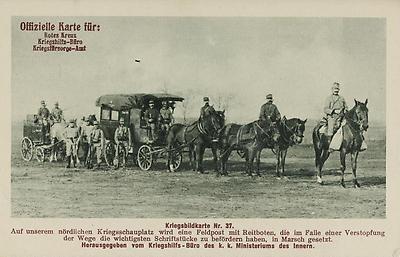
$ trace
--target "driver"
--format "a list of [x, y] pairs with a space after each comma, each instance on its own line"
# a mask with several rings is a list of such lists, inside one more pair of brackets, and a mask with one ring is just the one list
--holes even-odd
[[149, 109], [147, 109], [144, 115], [144, 117], [150, 130], [150, 134], [149, 137], [151, 142], [153, 142], [157, 140], [158, 136], [157, 132], [158, 124], [160, 118], [160, 114], [158, 110], [155, 107], [154, 102], [155, 101], [151, 100], [149, 102]]
[[165, 131], [168, 131], [170, 126], [173, 121], [174, 118], [173, 117], [171, 109], [168, 106], [166, 101], [163, 101], [162, 104], [162, 108], [160, 109], [160, 113], [161, 129]]

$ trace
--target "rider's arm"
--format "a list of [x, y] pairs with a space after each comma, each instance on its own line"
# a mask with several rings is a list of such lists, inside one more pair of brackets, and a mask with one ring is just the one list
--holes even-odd
[[259, 120], [265, 120], [264, 110], [264, 106], [265, 105], [261, 106], [259, 117]]
[[324, 113], [328, 115], [332, 115], [332, 114], [334, 111], [335, 110], [331, 108], [331, 97], [328, 97], [325, 102], [324, 107]]

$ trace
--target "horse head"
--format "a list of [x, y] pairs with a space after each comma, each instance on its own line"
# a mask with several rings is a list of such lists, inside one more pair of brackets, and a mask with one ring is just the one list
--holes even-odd
[[214, 110], [207, 115], [201, 120], [202, 126], [206, 132], [213, 140], [218, 138], [220, 133], [223, 128], [225, 124], [225, 110], [221, 111], [216, 111]]
[[367, 98], [364, 103], [356, 100], [355, 98], [354, 100], [355, 104], [353, 108], [349, 111], [346, 114], [348, 120], [349, 120], [357, 126], [359, 130], [362, 130], [367, 131], [368, 127], [369, 127], [368, 122], [368, 110], [367, 106], [368, 100]]
[[307, 120], [307, 119], [303, 120], [296, 118], [286, 119], [286, 117], [282, 117], [284, 118], [281, 121], [281, 133], [285, 140], [291, 142], [289, 143], [298, 144], [302, 143], [303, 137], [304, 139], [305, 124]]

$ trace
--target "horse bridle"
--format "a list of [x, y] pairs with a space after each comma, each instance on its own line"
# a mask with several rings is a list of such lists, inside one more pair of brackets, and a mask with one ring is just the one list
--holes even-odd
[[296, 125], [296, 130], [294, 131], [288, 126], [287, 126], [285, 122], [281, 122], [285, 127], [291, 134], [288, 139], [286, 136], [285, 130], [283, 130], [282, 137], [286, 143], [289, 143], [291, 145], [296, 144], [295, 139], [295, 137], [298, 137], [303, 138], [304, 136], [305, 135], [301, 134], [298, 132], [299, 128], [299, 124]]

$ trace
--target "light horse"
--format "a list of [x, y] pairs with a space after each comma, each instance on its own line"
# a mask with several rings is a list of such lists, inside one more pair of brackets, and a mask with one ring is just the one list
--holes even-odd
[[221, 132], [219, 141], [221, 150], [221, 163], [222, 175], [228, 175], [226, 164], [230, 155], [233, 150], [243, 151], [246, 162], [247, 175], [252, 176], [253, 174], [253, 163], [255, 158], [258, 157], [257, 170], [257, 175], [261, 176], [259, 169], [259, 159], [261, 150], [268, 144], [274, 145], [273, 141], [278, 140], [279, 136], [277, 129], [270, 120], [257, 120], [248, 124], [242, 125], [231, 123], [226, 125]]
[[[355, 106], [344, 114], [344, 119], [345, 123], [342, 127], [343, 139], [340, 149], [341, 173], [342, 171], [341, 184], [345, 188], [344, 178], [344, 174], [346, 167], [345, 160], [347, 154], [351, 154], [351, 158], [354, 187], [361, 187], [357, 180], [356, 172], [357, 166], [357, 160], [363, 140], [363, 132], [368, 130], [368, 109], [367, 107], [368, 99], [363, 103], [355, 100]], [[322, 125], [317, 125], [313, 131], [313, 142], [315, 153], [315, 162], [317, 173], [317, 181], [319, 184], [323, 184], [321, 172], [324, 164], [329, 156], [329, 145], [332, 138], [324, 134], [320, 134], [319, 130]]]
[[[269, 140], [270, 144], [266, 144], [264, 147], [272, 150], [275, 154], [277, 159], [276, 166], [276, 171], [277, 177], [284, 175], [285, 167], [285, 162], [288, 148], [301, 143], [303, 139], [304, 135], [306, 119], [304, 121], [298, 118], [294, 118], [288, 119], [284, 116], [278, 123], [277, 125], [279, 133], [277, 134], [279, 135], [277, 140]], [[257, 171], [259, 174], [260, 157], [262, 149], [257, 153], [256, 161]], [[280, 174], [280, 169], [282, 171]]]
[[63, 149], [65, 153], [65, 137], [64, 132], [68, 124], [64, 122], [59, 122], [61, 123], [54, 123], [50, 128], [50, 138], [52, 147], [51, 148], [50, 162], [57, 161], [58, 159], [58, 154], [62, 152]]
[[225, 122], [225, 111], [212, 111], [203, 118], [189, 125], [179, 124], [173, 124], [170, 128], [167, 134], [167, 145], [169, 152], [168, 160], [171, 160], [172, 151], [183, 148], [187, 146], [189, 149], [189, 156], [191, 168], [198, 171], [200, 173], [204, 173], [203, 164], [203, 158], [206, 147], [211, 147], [216, 172], [218, 169], [218, 159], [217, 155], [218, 145], [218, 139], [219, 133], [223, 127]]

